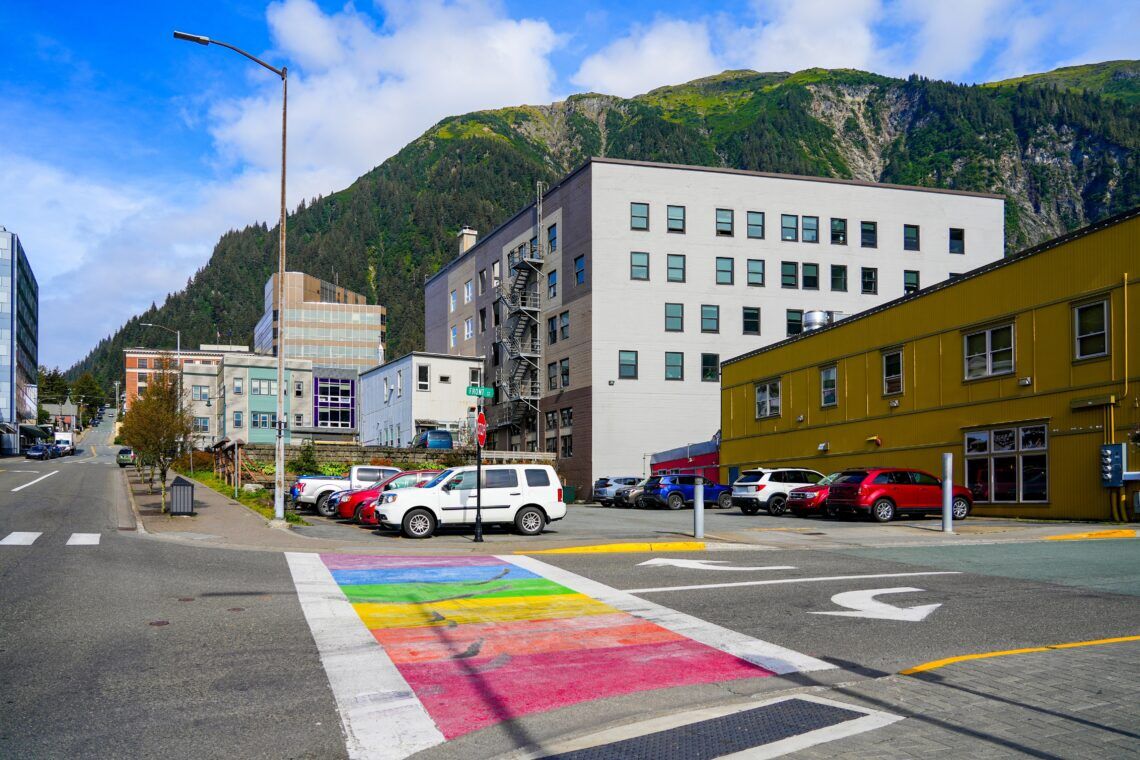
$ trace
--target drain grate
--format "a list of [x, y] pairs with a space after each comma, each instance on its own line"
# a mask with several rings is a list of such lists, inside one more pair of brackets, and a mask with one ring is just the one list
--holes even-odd
[[725, 716], [600, 746], [549, 756], [545, 760], [667, 760], [674, 757], [680, 760], [709, 760], [771, 743], [866, 716], [867, 713], [801, 699], [790, 699]]

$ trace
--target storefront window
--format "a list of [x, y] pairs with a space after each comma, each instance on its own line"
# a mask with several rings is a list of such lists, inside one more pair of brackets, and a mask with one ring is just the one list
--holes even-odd
[[970, 431], [965, 434], [964, 448], [966, 457], [965, 478], [975, 501], [981, 503], [1048, 502], [1048, 476], [1047, 433], [1045, 424], [1032, 424], [1015, 427]]

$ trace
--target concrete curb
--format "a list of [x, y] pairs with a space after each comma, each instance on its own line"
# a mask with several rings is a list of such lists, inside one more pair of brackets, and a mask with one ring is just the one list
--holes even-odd
[[125, 490], [128, 498], [130, 513], [125, 515], [120, 505], [116, 507], [119, 530], [132, 530], [142, 535], [149, 535], [144, 525], [133, 494], [125, 467], [120, 469], [120, 482]]
[[657, 552], [682, 552], [703, 551], [707, 548], [705, 541], [678, 541], [676, 542], [637, 542], [574, 546], [549, 549], [513, 551], [513, 554], [527, 555], [538, 554], [579, 554], [612, 553]]

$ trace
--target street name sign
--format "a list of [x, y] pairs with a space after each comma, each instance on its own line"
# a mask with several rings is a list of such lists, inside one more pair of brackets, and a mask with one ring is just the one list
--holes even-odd
[[468, 386], [466, 390], [466, 396], [480, 397], [488, 399], [493, 398], [494, 394], [494, 390], [492, 387], [480, 386]]

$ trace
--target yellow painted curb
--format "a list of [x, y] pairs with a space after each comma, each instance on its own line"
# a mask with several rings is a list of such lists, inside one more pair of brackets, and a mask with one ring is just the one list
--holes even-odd
[[643, 552], [658, 551], [662, 552], [701, 551], [707, 549], [704, 541], [691, 541], [693, 542], [627, 543], [594, 545], [530, 551], [517, 551], [513, 554], [529, 555], [534, 554], [568, 554], [601, 553]]
[[1027, 653], [1043, 652], [1052, 650], [1067, 649], [1135, 641], [1140, 641], [1140, 635], [1074, 642], [1027, 648], [964, 655], [928, 662], [915, 667], [900, 671], [900, 675], [911, 675], [940, 668], [952, 664], [960, 662]]
[[1136, 538], [1136, 531], [1131, 529], [1118, 529], [1116, 530], [1110, 530], [1089, 532], [1049, 536], [1044, 540], [1055, 540], [1053, 541], [1068, 540], [1107, 539]]

